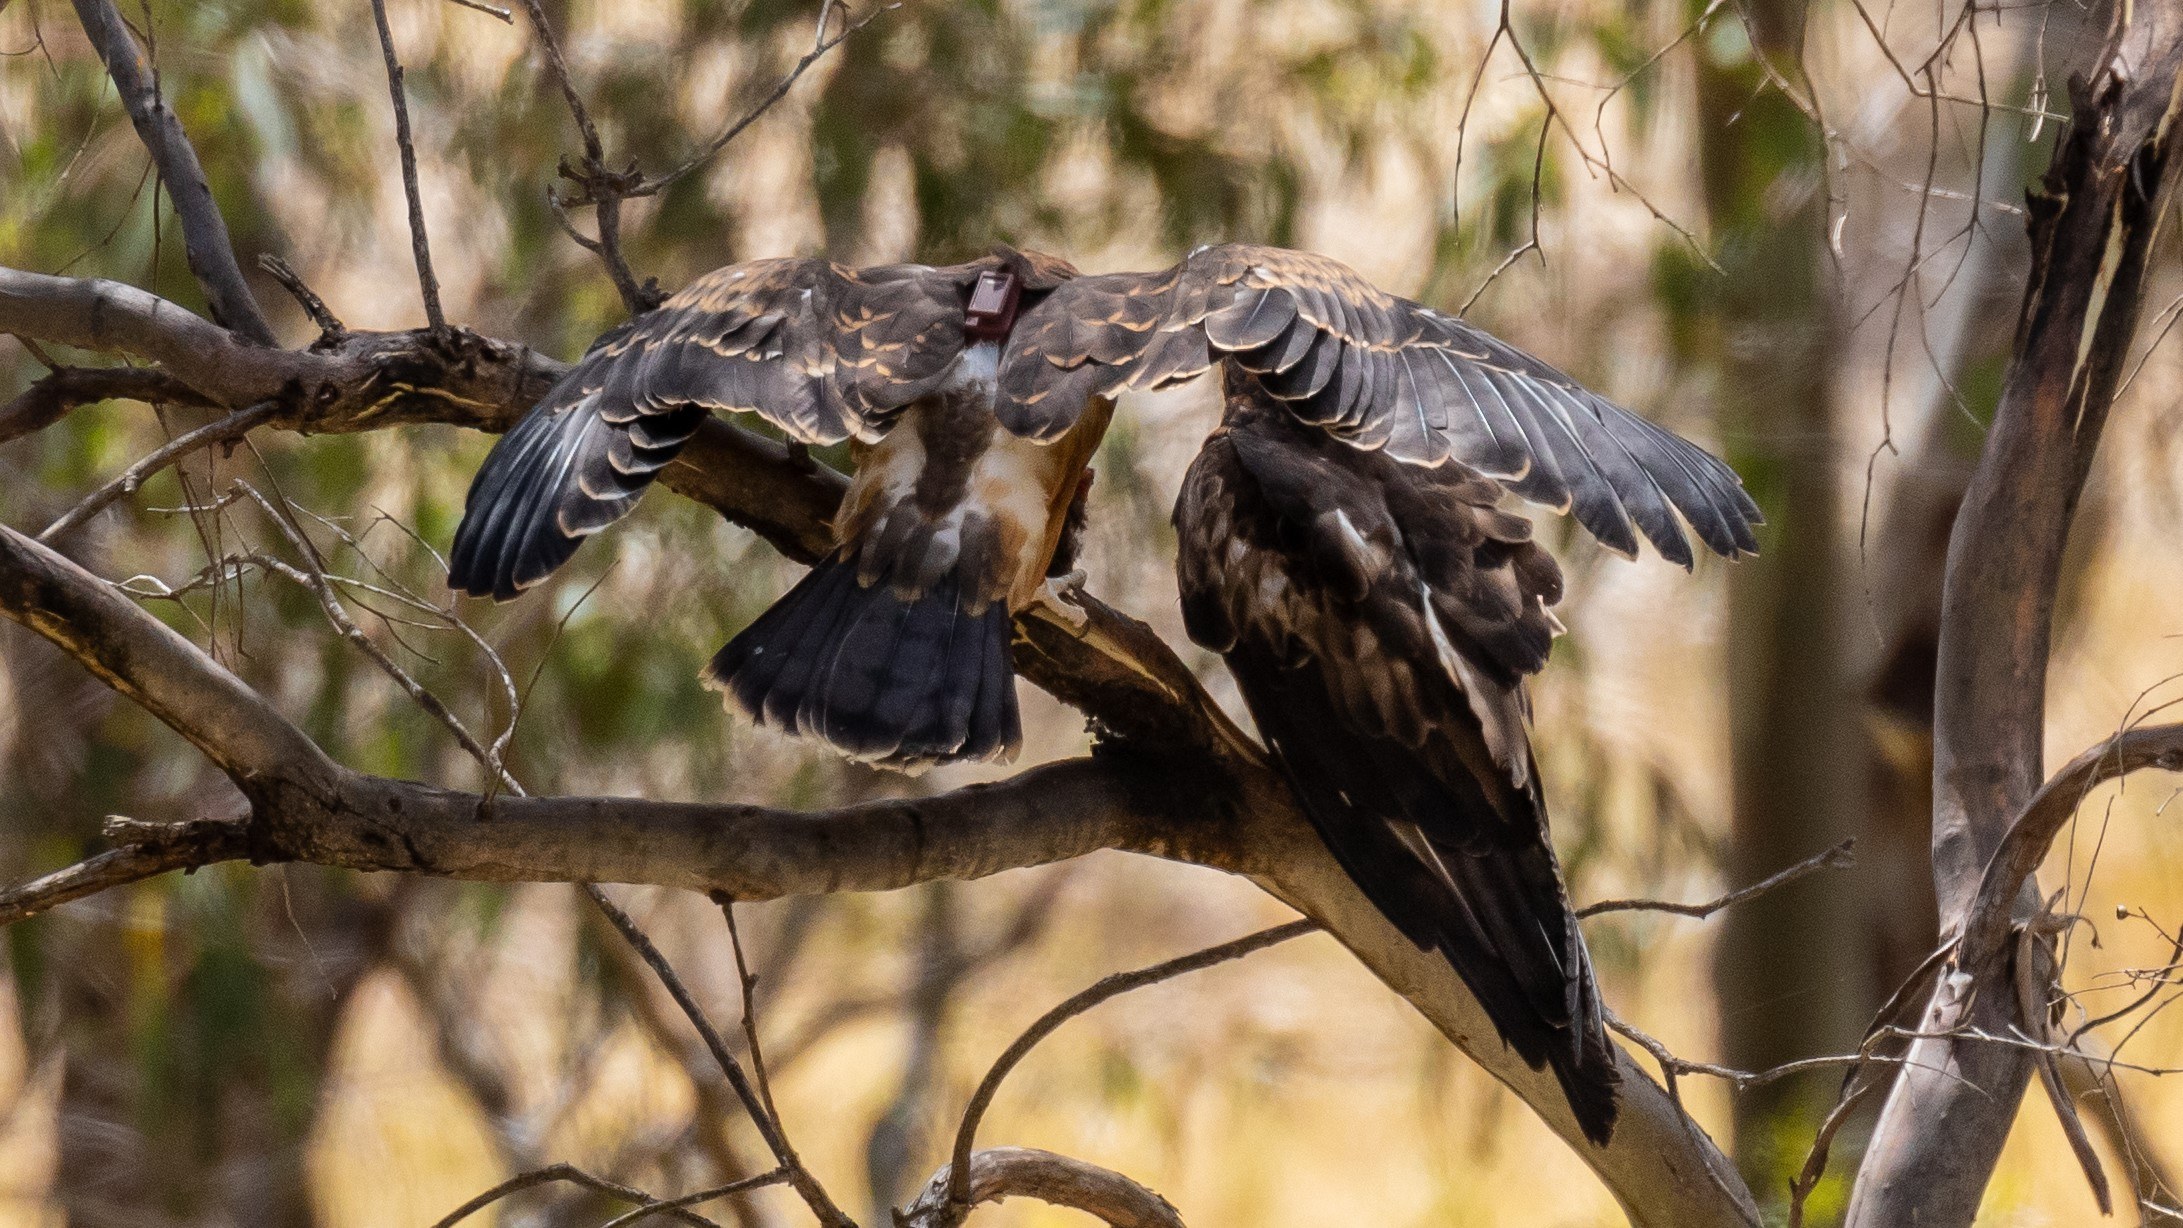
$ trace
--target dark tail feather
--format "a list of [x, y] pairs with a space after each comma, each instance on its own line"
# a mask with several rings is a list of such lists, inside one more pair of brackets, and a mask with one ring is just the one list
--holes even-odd
[[1617, 1067], [1591, 966], [1538, 812], [1504, 817], [1437, 735], [1422, 750], [1356, 729], [1333, 704], [1316, 663], [1293, 667], [1245, 648], [1228, 657], [1255, 719], [1271, 743], [1307, 815], [1343, 868], [1378, 909], [1419, 947], [1441, 951], [1490, 1017], [1502, 1038], [1533, 1068], [1551, 1067], [1585, 1136], [1604, 1147], [1617, 1117]]
[[855, 758], [907, 769], [956, 760], [1005, 759], [1021, 744], [1012, 665], [1012, 624], [1004, 603], [992, 602], [974, 614], [964, 610], [955, 578], [947, 577], [913, 600], [904, 600], [888, 585], [861, 586], [853, 563], [828, 558], [715, 655], [705, 677], [755, 722], [819, 738]]

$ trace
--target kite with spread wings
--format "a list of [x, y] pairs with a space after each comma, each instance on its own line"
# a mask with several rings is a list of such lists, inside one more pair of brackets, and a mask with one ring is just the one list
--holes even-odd
[[1561, 574], [1524, 519], [1499, 508], [1504, 490], [1570, 515], [1610, 548], [1634, 557], [1641, 536], [1672, 562], [1694, 565], [1690, 536], [1727, 558], [1754, 552], [1759, 512], [1730, 468], [1704, 450], [1590, 393], [1560, 373], [1451, 316], [1380, 290], [1337, 261], [1284, 249], [1224, 244], [1158, 273], [1079, 276], [1062, 261], [1004, 250], [974, 265], [847, 270], [817, 261], [764, 261], [717, 271], [603, 340], [487, 458], [454, 546], [454, 586], [506, 599], [561, 564], [584, 536], [623, 515], [713, 408], [756, 412], [803, 443], [871, 442], [835, 523], [836, 551], [717, 655], [707, 675], [754, 719], [823, 738], [852, 755], [899, 766], [1012, 754], [1018, 738], [1008, 621], [1068, 567], [1090, 460], [1121, 392], [1165, 387], [1220, 368], [1226, 413], [1188, 472], [1175, 513], [1185, 623], [1194, 640], [1223, 654], [1271, 752], [1323, 840], [1366, 897], [1411, 940], [1448, 958], [1504, 1039], [1534, 1068], [1551, 1067], [1583, 1134], [1604, 1145], [1614, 1128], [1618, 1073], [1589, 959], [1560, 880], [1528, 737], [1524, 679], [1543, 668], [1555, 634]]

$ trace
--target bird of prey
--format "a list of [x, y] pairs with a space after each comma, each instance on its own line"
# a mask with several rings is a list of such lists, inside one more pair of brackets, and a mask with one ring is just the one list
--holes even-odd
[[1584, 1135], [1604, 1146], [1616, 1120], [1616, 1065], [1589, 959], [1558, 872], [1528, 737], [1524, 679], [1546, 664], [1562, 577], [1524, 519], [1499, 508], [1504, 489], [1574, 516], [1606, 545], [1634, 557], [1639, 533], [1686, 568], [1694, 559], [1683, 526], [1724, 557], [1754, 552], [1759, 512], [1730, 468], [1701, 449], [1593, 395], [1557, 371], [1444, 313], [1383, 292], [1337, 261], [1289, 250], [1236, 245], [1203, 248], [1164, 273], [1082, 276], [1064, 284], [1018, 322], [1000, 368], [1000, 422], [1028, 438], [1066, 438], [1086, 405], [1222, 369], [1224, 418], [1189, 469], [1174, 513], [1185, 624], [1193, 640], [1223, 655], [1272, 755], [1326, 846], [1371, 902], [1415, 944], [1444, 954], [1502, 1036], [1533, 1069], [1550, 1066]]
[[753, 411], [801, 444], [868, 444], [834, 524], [835, 549], [713, 658], [705, 677], [756, 722], [820, 738], [856, 759], [912, 769], [940, 761], [1010, 758], [1021, 740], [1011, 655], [1012, 615], [1043, 595], [1048, 575], [1068, 571], [1071, 546], [1061, 538], [1113, 408], [1105, 398], [1071, 407], [1069, 426], [1030, 438], [1002, 426], [993, 413], [1000, 349], [1018, 313], [1039, 303], [1076, 271], [1060, 259], [1002, 248], [976, 263], [940, 268], [909, 264], [852, 271], [819, 259], [760, 260], [707, 273], [652, 312], [606, 334], [493, 449], [474, 481], [450, 558], [452, 587], [507, 601], [566, 561], [584, 539], [627, 513], [713, 410]]

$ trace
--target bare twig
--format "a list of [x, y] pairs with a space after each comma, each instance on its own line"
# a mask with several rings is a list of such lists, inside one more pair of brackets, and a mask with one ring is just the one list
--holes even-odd
[[446, 334], [447, 326], [439, 295], [439, 284], [433, 268], [421, 199], [416, 158], [404, 83], [405, 71], [398, 58], [386, 12], [385, 0], [372, 0], [373, 13], [383, 54], [395, 119], [397, 144], [406, 199], [413, 256], [426, 315], [431, 329], [438, 334]]
[[780, 1168], [766, 1173], [649, 1204], [606, 1221], [600, 1228], [622, 1228], [648, 1218], [768, 1185], [794, 1181], [794, 1175]]
[[254, 427], [270, 419], [278, 408], [269, 401], [235, 412], [176, 437], [138, 461], [50, 524], [38, 536], [38, 540], [50, 544], [83, 524], [117, 500], [136, 492], [144, 481], [199, 448], [239, 439]]
[[1751, 885], [1728, 893], [1708, 902], [1693, 904], [1640, 898], [1603, 900], [1580, 908], [1575, 915], [1581, 919], [1616, 911], [1655, 911], [1702, 919], [1728, 908], [1823, 870], [1847, 868], [1855, 864], [1853, 850], [1856, 842], [1853, 837]]
[[[627, 199], [654, 195], [702, 166], [728, 146], [747, 128], [779, 102], [812, 66], [835, 48], [883, 14], [900, 7], [899, 1], [881, 4], [859, 17], [850, 19], [848, 6], [840, 0], [823, 0], [811, 50], [807, 51], [762, 99], [703, 146], [696, 154], [661, 176], [644, 178], [622, 194]], [[571, 207], [597, 203], [587, 195], [561, 202]], [[836, 33], [829, 25], [837, 11], [846, 22]]]
[[250, 342], [264, 347], [278, 342], [242, 276], [230, 238], [199, 161], [179, 121], [160, 95], [156, 72], [110, 0], [74, 0], [79, 20], [106, 67], [141, 140], [151, 155], [181, 223], [188, 265], [205, 293], [214, 319]]
[[10, 925], [76, 899], [180, 869], [184, 870], [249, 855], [243, 825], [231, 820], [200, 820], [170, 825], [137, 825], [132, 830], [143, 834], [128, 843], [65, 868], [0, 891], [0, 926]]
[[[570, 76], [566, 61], [540, 0], [523, 0], [549, 69], [561, 91], [579, 131], [583, 146], [583, 163], [580, 173], [563, 160], [559, 174], [583, 186], [585, 195], [594, 198], [599, 238], [588, 242], [563, 220], [564, 227], [576, 240], [600, 257], [631, 315], [639, 315], [659, 305], [660, 297], [655, 285], [639, 286], [620, 247], [620, 210], [628, 189], [641, 179], [633, 167], [620, 175], [607, 171], [602, 141], [583, 101]], [[548, 198], [559, 220], [564, 205], [549, 187]]]
[[457, 5], [492, 16], [506, 24], [513, 24], [513, 13], [507, 8], [482, 2], [482, 0], [451, 0]]
[[[1176, 1208], [1154, 1191], [1125, 1176], [1077, 1159], [1035, 1149], [1010, 1147], [981, 1150], [971, 1156], [968, 1173], [969, 1201], [973, 1206], [1019, 1196], [1084, 1211], [1114, 1228], [1184, 1228]], [[950, 1190], [956, 1183], [956, 1169], [951, 1165], [936, 1172], [916, 1202], [894, 1214], [895, 1228], [941, 1228], [962, 1218], [951, 1212]]]
[[656, 974], [700, 1034], [792, 1186], [826, 1228], [856, 1228], [805, 1167], [766, 1104], [697, 1001], [642, 929], [595, 884], [585, 883], [582, 888]]
[[760, 1038], [755, 997], [758, 981], [747, 961], [737, 922], [732, 898], [720, 897], [717, 901], [728, 931], [742, 999], [741, 1021], [756, 1087], [766, 1112], [778, 1122], [780, 1117], [772, 1092]]
[[283, 286], [321, 331], [322, 339], [333, 340], [346, 334], [347, 328], [327, 307], [323, 301], [308, 285], [287, 261], [274, 253], [262, 253], [258, 259], [259, 267]]
[[1318, 922], [1303, 918], [1141, 969], [1109, 975], [1059, 1004], [1037, 1019], [1002, 1053], [980, 1083], [965, 1108], [954, 1145], [947, 1184], [947, 1213], [939, 1228], [952, 1228], [973, 1207], [971, 1155], [977, 1129], [1004, 1079], [1036, 1045], [1070, 1019], [1122, 994], [1232, 960], [1319, 930]]
[[[718, 1187], [675, 1199], [662, 1200], [637, 1189], [591, 1175], [567, 1163], [558, 1163], [515, 1176], [471, 1199], [435, 1223], [434, 1228], [450, 1228], [501, 1199], [535, 1187], [556, 1182], [566, 1182], [639, 1205], [639, 1211], [648, 1214], [668, 1214], [682, 1222], [708, 1228], [721, 1228], [716, 1222], [685, 1209], [689, 1205], [785, 1180], [786, 1173], [776, 1170], [740, 1181], [729, 1187]], [[627, 1222], [625, 1218], [613, 1222]]]

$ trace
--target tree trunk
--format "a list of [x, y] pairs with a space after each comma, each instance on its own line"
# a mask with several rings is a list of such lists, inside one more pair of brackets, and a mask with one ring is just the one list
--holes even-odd
[[[1731, 699], [1734, 821], [1725, 873], [1730, 881], [1752, 881], [1858, 833], [1867, 746], [1858, 729], [1846, 630], [1851, 595], [1837, 478], [1838, 430], [1831, 379], [1839, 347], [1822, 273], [1827, 218], [1822, 135], [1780, 90], [1766, 87], [1761, 55], [1778, 67], [1794, 62], [1803, 6], [1768, 0], [1748, 10], [1757, 46], [1742, 52], [1707, 41], [1699, 81], [1704, 185], [1722, 270], [1706, 327], [1729, 455], [1758, 497], [1768, 519], [1760, 557], [1737, 565], [1731, 576]], [[1741, 1069], [1763, 1069], [1810, 1055], [1853, 1048], [1878, 998], [1867, 955], [1855, 942], [1814, 941], [1812, 936], [1857, 934], [1864, 916], [1853, 878], [1821, 876], [1769, 893], [1725, 914], [1716, 968], [1724, 1060]], [[1746, 1178], [1761, 1199], [1785, 1189], [1832, 1097], [1835, 1078], [1817, 1075], [1750, 1088], [1735, 1099], [1735, 1152]]]

